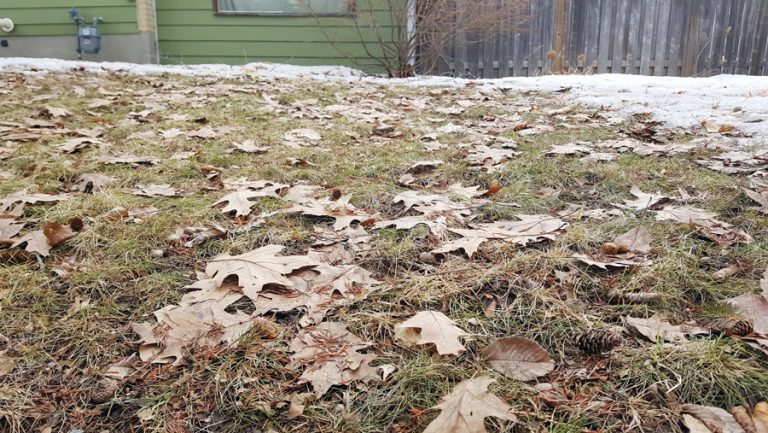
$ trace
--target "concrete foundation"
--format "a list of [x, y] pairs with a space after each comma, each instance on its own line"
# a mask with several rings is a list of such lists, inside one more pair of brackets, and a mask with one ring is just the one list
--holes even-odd
[[[76, 35], [74, 24], [72, 36], [13, 36], [0, 33], [0, 45], [6, 45], [1, 42], [6, 40], [8, 47], [0, 46], [0, 57], [14, 57], [55, 58], [69, 60], [78, 60]], [[91, 61], [117, 61], [144, 64], [157, 62], [155, 38], [153, 33], [139, 33], [126, 35], [103, 35], [100, 54], [83, 54], [81, 59]]]

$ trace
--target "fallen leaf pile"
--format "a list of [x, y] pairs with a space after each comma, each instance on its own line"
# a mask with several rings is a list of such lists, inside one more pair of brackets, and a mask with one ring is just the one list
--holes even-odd
[[[763, 219], [768, 212], [768, 154], [757, 138], [731, 124], [700, 118], [692, 128], [666, 127], [663, 119], [575, 104], [566, 97], [570, 89], [529, 92], [469, 79], [451, 87], [392, 86], [381, 81], [289, 80], [260, 73], [274, 66], [247, 65], [243, 77], [137, 75], [108, 68], [96, 74], [74, 68], [66, 90], [44, 74], [0, 72], [0, 95], [9, 100], [7, 119], [0, 121], [0, 180], [5, 182], [0, 204], [0, 255], [4, 280], [0, 288], [0, 310], [10, 323], [0, 333], [0, 426], [15, 431], [87, 431], [105, 424], [118, 431], [365, 431], [487, 433], [487, 426], [506, 431], [667, 431], [768, 433], [768, 405], [745, 390], [742, 403], [717, 401], [742, 368], [746, 383], [758, 388], [768, 348], [768, 271], [757, 284], [756, 272], [765, 268]], [[685, 372], [677, 360], [705, 346], [719, 350], [695, 365], [728, 366], [734, 377], [708, 377], [710, 371]]]

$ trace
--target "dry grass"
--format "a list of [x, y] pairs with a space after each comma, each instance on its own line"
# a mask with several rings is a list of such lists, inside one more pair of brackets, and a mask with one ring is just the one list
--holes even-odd
[[[768, 265], [768, 223], [736, 189], [745, 181], [698, 167], [693, 156], [653, 157], [621, 155], [615, 163], [583, 163], [574, 158], [541, 156], [550, 145], [615, 137], [621, 127], [561, 129], [521, 139], [509, 127], [497, 133], [520, 141], [521, 155], [492, 175], [468, 167], [457, 144], [465, 138], [459, 133], [444, 140], [451, 148], [426, 153], [418, 139], [419, 122], [438, 113], [401, 112], [412, 124], [401, 127], [404, 137], [387, 141], [370, 138], [371, 125], [335, 118], [323, 132], [322, 146], [296, 150], [281, 145], [285, 130], [315, 126], [316, 120], [295, 110], [295, 102], [314, 99], [319, 106], [370, 97], [380, 102], [392, 97], [430, 98], [426, 90], [402, 87], [349, 89], [327, 82], [247, 82], [278, 98], [280, 114], [261, 109], [254, 94], [214, 91], [220, 80], [175, 77], [151, 78], [73, 73], [67, 76], [68, 85], [84, 88], [84, 98], [64, 93], [59, 76], [28, 78], [21, 84], [8, 74], [0, 78], [11, 90], [11, 99], [0, 108], [2, 119], [17, 122], [34, 115], [42, 103], [25, 103], [36, 96], [51, 95], [44, 103], [68, 108], [74, 115], [63, 123], [69, 129], [107, 125], [104, 141], [113, 143], [112, 151], [160, 157], [161, 163], [152, 167], [106, 166], [91, 157], [109, 150], [87, 150], [77, 155], [62, 155], [50, 146], [56, 138], [21, 144], [12, 158], [0, 162], [0, 170], [14, 175], [0, 184], [0, 196], [19, 190], [54, 193], [80, 172], [102, 172], [118, 178], [115, 188], [51, 205], [28, 206], [24, 216], [37, 224], [79, 216], [86, 220], [86, 230], [41, 262], [0, 263], [0, 348], [17, 360], [15, 371], [0, 378], [0, 432], [57, 431], [230, 432], [275, 430], [281, 432], [420, 432], [435, 415], [427, 410], [459, 381], [488, 372], [480, 352], [493, 339], [514, 334], [534, 338], [550, 352], [560, 367], [548, 378], [568, 399], [558, 403], [546, 400], [525, 384], [501, 377], [493, 391], [511, 405], [527, 428], [487, 422], [491, 431], [680, 431], [673, 406], [678, 402], [722, 405], [754, 402], [768, 394], [766, 357], [733, 340], [703, 340], [681, 347], [655, 346], [625, 335], [622, 346], [606, 357], [585, 357], [575, 346], [575, 336], [586, 329], [620, 327], [622, 316], [664, 313], [681, 321], [722, 313], [718, 306], [723, 299], [752, 290], [759, 271]], [[487, 243], [472, 261], [454, 254], [435, 266], [417, 260], [434, 242], [427, 230], [380, 230], [363, 265], [388, 287], [355, 305], [332, 312], [332, 318], [348, 322], [356, 334], [375, 343], [376, 365], [395, 364], [399, 369], [383, 383], [334, 388], [324, 398], [308, 402], [304, 415], [291, 421], [285, 415], [288, 394], [308, 389], [295, 383], [299, 373], [285, 369], [295, 316], [277, 315], [282, 334], [270, 342], [250, 333], [235, 347], [191, 353], [188, 365], [179, 367], [148, 365], [118, 384], [113, 399], [98, 405], [90, 397], [106, 367], [137, 351], [129, 323], [149, 320], [152, 312], [179, 300], [184, 288], [210, 257], [225, 252], [235, 254], [275, 242], [304, 253], [313, 240], [313, 226], [325, 222], [293, 216], [273, 217], [266, 226], [187, 249], [170, 249], [166, 238], [181, 226], [232, 225], [231, 219], [210, 206], [219, 196], [201, 172], [208, 164], [221, 168], [222, 176], [317, 184], [352, 194], [354, 205], [392, 215], [398, 211], [389, 201], [401, 189], [393, 179], [418, 159], [444, 159], [447, 163], [426, 178], [486, 187], [495, 180], [503, 186], [491, 205], [479, 210], [478, 221], [493, 222], [515, 214], [554, 213], [575, 202], [590, 208], [607, 208], [629, 197], [629, 187], [672, 193], [683, 187], [707, 194], [698, 206], [720, 213], [721, 218], [751, 233], [756, 242], [722, 250], [684, 226], [655, 223], [651, 215], [574, 223], [559, 240], [526, 248]], [[455, 358], [437, 357], [426, 350], [402, 348], [393, 337], [393, 326], [423, 308], [442, 311], [473, 335], [466, 352]], [[659, 253], [650, 267], [610, 273], [596, 272], [573, 264], [573, 251], [590, 251], [640, 223], [648, 225]], [[140, 98], [127, 92], [109, 109], [90, 116], [86, 104], [100, 86], [109, 91], [161, 92], [206, 95], [195, 104], [167, 102], [154, 122], [131, 127], [110, 127], [143, 107]], [[197, 128], [201, 125], [166, 118], [178, 114], [207, 118], [208, 125], [241, 127], [221, 139], [126, 140], [132, 132]], [[153, 199], [130, 195], [132, 186], [165, 182], [194, 193], [186, 197]], [[161, 210], [136, 225], [100, 217], [116, 205], [131, 209], [152, 205]], [[659, 301], [646, 305], [611, 304], [607, 291], [660, 293]], [[723, 258], [743, 264], [744, 271], [725, 281], [714, 281], [712, 263]], [[508, 93], [494, 96], [503, 104], [534, 103], [557, 108], [559, 100]], [[272, 147], [264, 156], [228, 151], [230, 143], [247, 139]], [[432, 98], [445, 104], [477, 90], [467, 87]], [[577, 270], [572, 288], [555, 281], [554, 271]], [[281, 200], [259, 200], [254, 213], [285, 207]], [[287, 167], [286, 157], [300, 157], [319, 165], [315, 168]], [[468, 115], [473, 119], [504, 113], [477, 105]], [[90, 299], [91, 307], [72, 313], [70, 307], [79, 299]], [[199, 149], [189, 160], [171, 160], [171, 154]], [[64, 279], [51, 271], [66, 263], [74, 268]], [[525, 114], [529, 123], [544, 122], [547, 116], [534, 112]], [[498, 305], [493, 316], [485, 314], [491, 299]], [[541, 195], [543, 188], [561, 191], [559, 195]], [[151, 253], [158, 247], [169, 253], [160, 258]], [[356, 143], [347, 135], [348, 131], [364, 137]]]

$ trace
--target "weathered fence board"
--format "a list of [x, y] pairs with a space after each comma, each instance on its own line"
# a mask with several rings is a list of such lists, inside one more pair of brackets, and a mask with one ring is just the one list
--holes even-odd
[[468, 32], [457, 32], [454, 46], [446, 52], [445, 58], [434, 71], [421, 71], [450, 75], [488, 78], [510, 76], [531, 76], [552, 73], [624, 73], [663, 76], [704, 76], [718, 73], [768, 75], [768, 0], [531, 0], [522, 14], [525, 18], [509, 17], [510, 22], [518, 21], [514, 30], [506, 29], [490, 35], [479, 35]]

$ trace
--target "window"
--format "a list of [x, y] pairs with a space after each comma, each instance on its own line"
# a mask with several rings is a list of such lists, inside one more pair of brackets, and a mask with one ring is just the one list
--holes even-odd
[[222, 15], [346, 15], [352, 12], [352, 0], [215, 0], [213, 2], [215, 13]]

